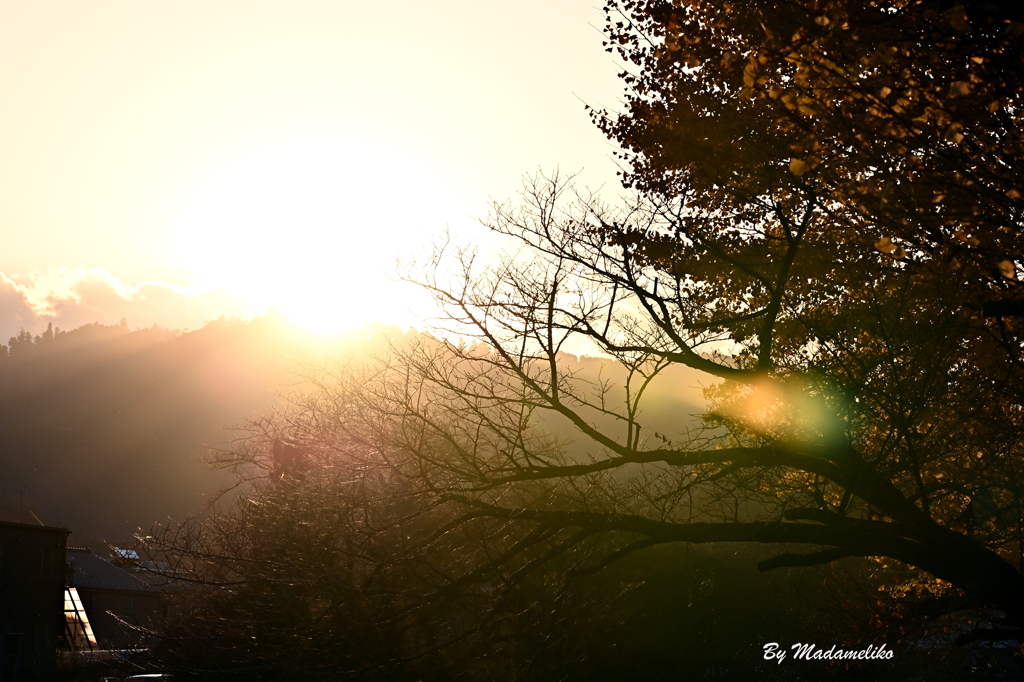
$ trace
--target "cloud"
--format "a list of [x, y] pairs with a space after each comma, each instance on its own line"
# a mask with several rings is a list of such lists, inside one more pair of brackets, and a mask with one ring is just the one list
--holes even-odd
[[70, 330], [89, 323], [116, 324], [126, 318], [129, 328], [157, 326], [174, 329], [199, 328], [207, 321], [226, 315], [230, 316], [251, 317], [261, 313], [224, 290], [177, 286], [172, 284], [148, 281], [133, 285], [128, 284], [101, 268], [85, 269], [52, 268], [45, 271], [12, 275], [0, 274], [0, 344], [23, 328], [34, 334], [41, 333], [50, 322], [56, 327]]

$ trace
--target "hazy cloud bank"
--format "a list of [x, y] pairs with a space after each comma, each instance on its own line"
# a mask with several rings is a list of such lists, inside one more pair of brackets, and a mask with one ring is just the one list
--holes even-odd
[[8, 338], [16, 334], [23, 328], [34, 334], [41, 333], [50, 322], [56, 327], [70, 330], [89, 323], [118, 324], [123, 317], [131, 328], [157, 326], [173, 329], [197, 329], [207, 321], [224, 316], [252, 317], [263, 312], [252, 309], [236, 297], [222, 290], [185, 287], [159, 282], [144, 282], [134, 285], [127, 284], [101, 268], [85, 269], [52, 268], [43, 272], [9, 275], [0, 272], [0, 343], [6, 344]]

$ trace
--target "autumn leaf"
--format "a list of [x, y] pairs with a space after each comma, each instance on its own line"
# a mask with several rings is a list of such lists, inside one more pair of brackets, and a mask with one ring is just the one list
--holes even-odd
[[891, 254], [897, 250], [897, 245], [893, 243], [889, 237], [883, 237], [874, 244], [875, 248], [882, 253]]
[[952, 97], [967, 95], [971, 92], [972, 87], [970, 83], [965, 81], [956, 81], [951, 84], [949, 91], [949, 96]]

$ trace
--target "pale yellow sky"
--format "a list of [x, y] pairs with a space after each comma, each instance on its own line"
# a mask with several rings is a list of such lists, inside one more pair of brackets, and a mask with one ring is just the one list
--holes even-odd
[[[64, 307], [74, 307], [74, 272], [102, 269], [136, 297], [137, 325], [182, 323], [155, 319], [161, 308], [136, 286], [145, 281], [223, 287], [227, 295], [206, 298], [206, 319], [240, 300], [236, 313], [271, 305], [309, 315], [370, 317], [397, 305], [389, 287], [386, 276], [396, 255], [446, 228], [473, 237], [470, 217], [485, 214], [488, 199], [513, 196], [523, 174], [559, 166], [566, 172], [586, 168], [585, 183], [614, 185], [613, 148], [588, 121], [583, 102], [616, 108], [621, 88], [614, 59], [602, 49], [600, 4], [587, 0], [460, 0], [365, 2], [218, 0], [159, 2], [148, 0], [0, 0], [0, 222], [2, 234], [0, 290], [0, 303], [58, 278], [71, 288]], [[30, 307], [0, 322], [0, 340], [15, 317], [36, 314]], [[352, 309], [352, 289], [370, 301]]]

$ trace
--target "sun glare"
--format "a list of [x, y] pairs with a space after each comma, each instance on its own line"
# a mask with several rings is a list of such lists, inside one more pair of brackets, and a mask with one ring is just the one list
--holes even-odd
[[426, 297], [413, 286], [395, 281], [396, 258], [413, 258], [452, 222], [462, 219], [458, 206], [426, 170], [410, 160], [365, 144], [334, 138], [318, 138], [281, 143], [248, 151], [211, 172], [199, 185], [177, 222], [180, 255], [204, 284], [229, 290], [259, 309], [274, 307], [298, 324], [319, 332], [333, 332], [372, 321], [413, 325], [417, 314], [428, 314]]

